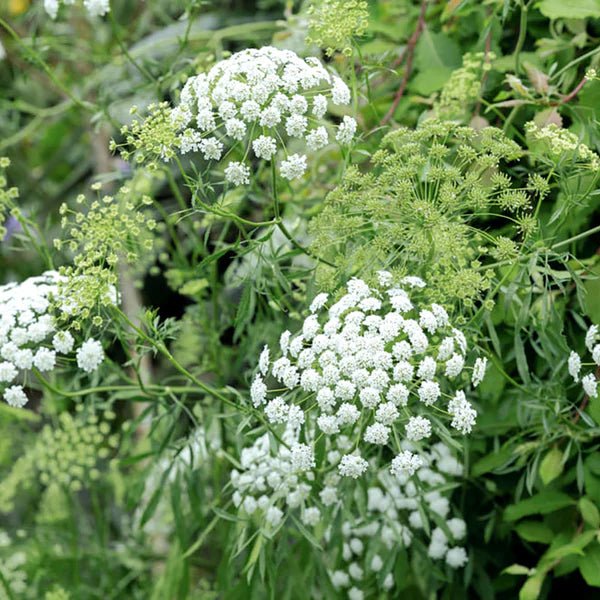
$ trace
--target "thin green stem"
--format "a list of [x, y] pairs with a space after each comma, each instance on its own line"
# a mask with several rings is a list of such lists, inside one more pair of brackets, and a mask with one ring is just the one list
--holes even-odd
[[522, 3], [521, 10], [519, 26], [519, 34], [516, 45], [514, 53], [515, 65], [515, 73], [518, 77], [520, 70], [520, 54], [523, 47], [526, 35], [527, 27], [527, 19], [528, 7], [526, 3]]
[[37, 52], [25, 44], [20, 37], [9, 24], [0, 17], [0, 24], [17, 43], [32, 59], [40, 65], [43, 70], [55, 85], [59, 88], [78, 106], [90, 112], [96, 112], [98, 108], [96, 105], [82, 100], [76, 97], [67, 86], [57, 79], [48, 65]]
[[118, 32], [118, 27], [114, 17], [114, 11], [110, 6], [108, 13], [112, 28], [113, 34], [120, 48], [124, 55], [140, 74], [151, 82], [157, 83], [156, 78], [144, 67], [136, 62], [129, 52], [122, 40]]

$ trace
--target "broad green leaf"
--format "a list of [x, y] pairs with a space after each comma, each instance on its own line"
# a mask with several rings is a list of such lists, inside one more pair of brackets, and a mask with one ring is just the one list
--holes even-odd
[[509, 506], [505, 509], [504, 516], [505, 520], [512, 521], [534, 514], [548, 514], [574, 503], [570, 496], [564, 493], [550, 490], [548, 490]]
[[596, 587], [600, 587], [600, 544], [596, 543], [592, 547], [587, 550], [585, 554], [580, 560], [579, 567], [581, 574], [588, 585]]
[[540, 12], [545, 16], [551, 19], [556, 19], [560, 18], [573, 19], [595, 18], [600, 17], [600, 0], [570, 0], [566, 2], [563, 0], [543, 0], [537, 4]]
[[543, 483], [546, 485], [557, 477], [562, 473], [564, 466], [562, 458], [563, 454], [558, 448], [552, 448], [546, 455], [540, 464], [539, 473]]
[[584, 520], [587, 523], [593, 527], [597, 528], [600, 527], [600, 512], [594, 503], [589, 499], [583, 496], [579, 501], [579, 509]]
[[537, 542], [549, 544], [553, 541], [554, 533], [550, 527], [541, 521], [524, 521], [516, 525], [515, 529], [521, 538], [530, 542]]
[[539, 596], [543, 582], [545, 577], [545, 573], [539, 573], [527, 579], [525, 583], [519, 592], [519, 600], [536, 600]]

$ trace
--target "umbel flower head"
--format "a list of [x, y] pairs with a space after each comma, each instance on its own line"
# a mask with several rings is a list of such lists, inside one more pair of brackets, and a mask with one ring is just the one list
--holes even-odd
[[[521, 148], [498, 129], [489, 127], [479, 131], [453, 123], [432, 119], [424, 122], [416, 129], [400, 128], [385, 136], [380, 149], [372, 156], [372, 168], [364, 172], [353, 166], [346, 170], [341, 185], [328, 194], [323, 210], [311, 220], [313, 253], [338, 265], [344, 276], [358, 275], [370, 280], [377, 269], [390, 268], [423, 276], [428, 282], [428, 295], [433, 301], [460, 302], [470, 305], [488, 289], [493, 272], [483, 270], [480, 259], [489, 256], [496, 260], [510, 260], [518, 254], [518, 245], [506, 236], [492, 236], [484, 227], [491, 214], [502, 219], [505, 213], [511, 214], [516, 227], [511, 237], [518, 238], [518, 233], [531, 232], [530, 196], [527, 190], [514, 187], [511, 178], [502, 172], [503, 161], [513, 161], [522, 155]], [[318, 273], [325, 284], [329, 269], [320, 264]]]
[[365, 598], [377, 591], [389, 591], [394, 585], [394, 564], [387, 559], [399, 547], [421, 555], [424, 561], [444, 561], [452, 570], [464, 566], [467, 561], [467, 549], [457, 544], [466, 537], [466, 523], [460, 518], [451, 515], [452, 507], [450, 501], [452, 481], [462, 474], [462, 466], [443, 443], [437, 443], [426, 453], [424, 465], [411, 478], [407, 475], [398, 478], [383, 470], [369, 482], [364, 491], [357, 491], [356, 496], [365, 495], [362, 510], [346, 510], [350, 503], [347, 498], [343, 501], [335, 488], [327, 487], [321, 495], [334, 508], [339, 508], [341, 515], [340, 535], [336, 533], [337, 521], [328, 528], [326, 536], [328, 553], [336, 555], [335, 565], [330, 570], [331, 581], [338, 590], [346, 589], [349, 598]]
[[[148, 209], [153, 200], [147, 195], [136, 194], [135, 181], [131, 181], [129, 185], [122, 186], [114, 197], [109, 195], [100, 195], [100, 184], [93, 184], [92, 188], [97, 194], [97, 199], [89, 202], [82, 193], [77, 198], [77, 203], [86, 206], [87, 212], [73, 211], [65, 202], [60, 206], [61, 224], [65, 236], [54, 240], [55, 249], [68, 249], [74, 254], [72, 265], [60, 267], [59, 272], [63, 277], [59, 291], [62, 297], [70, 299], [68, 316], [77, 315], [85, 319], [92, 314], [95, 309], [115, 303], [115, 289], [118, 283], [117, 265], [125, 263], [142, 270], [154, 262], [157, 223]], [[77, 327], [78, 321], [73, 321], [73, 326]]]
[[304, 140], [308, 150], [315, 151], [330, 143], [331, 130], [335, 129], [334, 137], [340, 144], [350, 144], [356, 131], [356, 120], [346, 115], [337, 127], [324, 120], [330, 102], [336, 106], [348, 105], [351, 100], [350, 89], [339, 77], [330, 73], [315, 56], [303, 59], [290, 50], [280, 50], [272, 47], [240, 51], [214, 65], [209, 71], [188, 79], [181, 93], [179, 105], [173, 109], [164, 104], [154, 107], [150, 116], [141, 124], [136, 121], [121, 130], [129, 144], [139, 151], [138, 160], [149, 154], [168, 161], [178, 150], [182, 153], [199, 152], [206, 161], [219, 161], [238, 146], [240, 160], [230, 160], [224, 170], [225, 180], [235, 186], [247, 184], [250, 177], [251, 157], [272, 162], [280, 149], [285, 155], [280, 164], [279, 173], [283, 178], [292, 179], [302, 176], [307, 168], [306, 154], [300, 153], [288, 154], [286, 142]]
[[0, 514], [14, 510], [15, 499], [20, 498], [19, 490], [37, 479], [44, 486], [60, 485], [76, 491], [100, 479], [102, 464], [119, 445], [119, 436], [111, 434], [111, 421], [116, 415], [111, 411], [105, 411], [102, 416], [94, 413], [86, 413], [83, 404], [78, 404], [75, 416], [65, 411], [59, 415], [56, 425], [46, 424], [36, 436], [35, 443], [27, 448], [15, 463], [0, 487]]
[[[305, 432], [302, 436], [310, 452], [315, 442], [311, 431], [330, 440], [333, 449], [339, 450], [338, 471], [342, 477], [359, 478], [369, 469], [367, 457], [380, 453], [380, 448], [388, 448], [397, 455], [391, 462], [391, 472], [398, 476], [411, 475], [424, 464], [420, 454], [399, 447], [402, 440], [414, 441], [420, 448], [435, 433], [452, 435], [446, 425], [463, 435], [471, 432], [477, 414], [461, 389], [463, 371], [471, 371], [473, 387], [480, 383], [485, 371], [485, 361], [479, 359], [472, 368], [466, 366], [468, 350], [465, 335], [452, 326], [447, 311], [438, 304], [422, 305], [423, 281], [416, 277], [406, 277], [394, 286], [390, 273], [381, 271], [379, 286], [369, 287], [363, 280], [353, 279], [348, 283], [346, 294], [324, 311], [328, 298], [326, 294], [317, 295], [310, 307], [311, 315], [305, 320], [301, 331], [293, 336], [288, 330], [281, 335], [280, 345], [282, 356], [272, 361], [269, 348], [265, 347], [259, 361], [259, 372], [251, 385], [251, 398], [255, 407], [263, 410], [269, 422]], [[265, 379], [270, 377], [278, 382], [272, 387], [285, 389], [270, 393]]]
[[[75, 347], [75, 337], [66, 329], [58, 329], [53, 314], [53, 306], [57, 304], [68, 311], [70, 305], [60, 298], [59, 285], [65, 279], [53, 271], [48, 271], [38, 277], [32, 277], [19, 284], [11, 283], [0, 287], [0, 389], [6, 402], [12, 406], [21, 407], [27, 403], [28, 399], [21, 384], [28, 371], [35, 369], [43, 373], [53, 371], [57, 366], [60, 355], [70, 355]], [[96, 370], [104, 358], [103, 346], [97, 341], [90, 338], [76, 350], [76, 362], [78, 367], [88, 373]]]
[[[83, 0], [83, 4], [91, 16], [103, 16], [110, 11], [110, 0]], [[67, 5], [71, 5], [75, 4], [75, 0], [44, 0], [44, 8], [47, 13], [52, 19], [56, 19], [60, 5], [62, 4]]]
[[368, 26], [368, 3], [363, 0], [314, 0], [310, 5], [307, 12], [309, 27], [307, 42], [326, 49], [326, 53], [330, 56], [339, 51], [346, 55], [352, 55], [352, 38], [361, 36]]

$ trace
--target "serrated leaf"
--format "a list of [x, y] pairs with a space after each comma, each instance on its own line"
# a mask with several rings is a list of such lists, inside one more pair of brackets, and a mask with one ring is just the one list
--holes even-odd
[[543, 483], [546, 485], [560, 475], [564, 469], [563, 456], [562, 452], [557, 448], [552, 448], [546, 455], [540, 464], [539, 473]]

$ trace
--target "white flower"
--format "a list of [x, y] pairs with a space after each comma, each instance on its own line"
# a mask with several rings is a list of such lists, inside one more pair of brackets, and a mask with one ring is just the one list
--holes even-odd
[[255, 154], [258, 158], [262, 158], [266, 160], [270, 160], [272, 156], [276, 153], [277, 148], [275, 139], [271, 137], [262, 135], [254, 140], [252, 143], [252, 146]]
[[327, 98], [321, 94], [319, 94], [314, 97], [313, 102], [313, 114], [318, 118], [322, 118], [327, 111]]
[[22, 407], [29, 401], [23, 390], [22, 386], [15, 385], [5, 389], [4, 394], [4, 398], [7, 403], [11, 406], [18, 408]]
[[322, 126], [317, 128], [310, 131], [306, 136], [307, 147], [311, 150], [315, 151], [326, 146], [329, 142], [328, 135], [326, 128]]
[[395, 404], [391, 402], [386, 402], [380, 404], [377, 408], [375, 416], [375, 420], [385, 425], [391, 425], [398, 419], [399, 415], [398, 409], [397, 409]]
[[234, 118], [230, 118], [225, 123], [226, 134], [236, 140], [241, 141], [244, 137], [246, 133], [246, 125], [244, 121]]
[[50, 371], [55, 368], [56, 360], [56, 355], [55, 351], [49, 349], [44, 347], [40, 347], [37, 351], [33, 358], [33, 363], [38, 370], [42, 372]]
[[342, 587], [346, 587], [350, 585], [350, 579], [348, 574], [342, 571], [337, 570], [331, 574], [331, 581], [334, 587], [337, 588]]
[[392, 474], [398, 477], [405, 475], [413, 475], [423, 464], [423, 459], [419, 456], [407, 450], [405, 450], [396, 456], [392, 461], [390, 470]]
[[593, 349], [592, 352], [592, 356], [593, 360], [596, 364], [596, 365], [600, 366], [600, 344], [596, 344]]
[[380, 445], [386, 444], [389, 438], [390, 428], [380, 423], [374, 423], [366, 428], [364, 436], [364, 440], [369, 443]]
[[464, 359], [462, 355], [454, 353], [450, 359], [445, 363], [445, 376], [452, 378], [457, 376], [461, 373], [464, 366]]
[[371, 561], [370, 567], [374, 572], [378, 572], [382, 569], [383, 565], [383, 561], [379, 555], [374, 555]]
[[258, 376], [256, 376], [251, 386], [250, 391], [251, 399], [255, 407], [259, 406], [265, 402], [267, 390], [267, 387], [263, 380]]
[[91, 338], [82, 344], [82, 346], [76, 351], [76, 356], [78, 367], [89, 373], [95, 371], [102, 362], [104, 358], [104, 354], [102, 346], [100, 342]]
[[110, 9], [109, 0], [84, 0], [84, 6], [92, 16], [104, 16]]
[[487, 358], [478, 358], [475, 363], [473, 368], [472, 379], [472, 383], [473, 387], [477, 387], [483, 379], [485, 375], [487, 363]]
[[583, 387], [586, 394], [587, 395], [592, 398], [596, 398], [598, 394], [597, 393], [597, 381], [593, 373], [584, 376], [581, 381]]
[[337, 418], [333, 415], [321, 414], [317, 420], [317, 424], [319, 428], [326, 434], [331, 435], [339, 432], [339, 423]]
[[392, 403], [396, 405], [406, 406], [408, 400], [409, 394], [409, 390], [405, 385], [401, 384], [395, 384], [389, 388], [386, 398]]
[[268, 402], [265, 408], [265, 414], [270, 423], [283, 423], [287, 421], [289, 416], [290, 407], [285, 403], [281, 397], [277, 397]]
[[263, 376], [266, 376], [268, 372], [270, 359], [270, 351], [268, 345], [265, 345], [260, 355], [259, 360], [259, 370]]
[[307, 169], [306, 155], [294, 154], [289, 156], [287, 160], [282, 161], [280, 169], [281, 176], [289, 180], [301, 177]]
[[324, 293], [319, 293], [313, 300], [309, 308], [311, 313], [315, 313], [321, 309], [326, 303], [328, 299], [328, 294]]
[[426, 405], [430, 405], [434, 403], [441, 394], [439, 383], [431, 381], [423, 381], [420, 386], [418, 390], [418, 394], [420, 401]]
[[29, 349], [20, 349], [15, 352], [13, 362], [16, 367], [22, 369], [26, 370], [31, 368], [33, 364], [33, 352]]
[[446, 563], [451, 567], [456, 569], [464, 566], [468, 561], [468, 557], [466, 551], [463, 547], [456, 547], [449, 549], [446, 555]]
[[206, 160], [220, 160], [223, 152], [223, 144], [217, 138], [213, 137], [209, 137], [201, 140], [199, 146], [201, 151], [203, 155]]
[[364, 600], [364, 592], [361, 590], [353, 586], [353, 587], [348, 590], [348, 599], [351, 600]]
[[291, 448], [291, 462], [293, 470], [308, 471], [315, 466], [315, 461], [312, 449], [307, 445], [300, 443], [296, 443]]
[[334, 104], [339, 105], [343, 104], [347, 104], [351, 101], [350, 91], [348, 87], [340, 78], [336, 77], [334, 80], [332, 90], [332, 100]]
[[336, 418], [339, 424], [346, 425], [350, 425], [356, 423], [360, 417], [360, 413], [356, 406], [352, 404], [346, 403], [342, 403], [337, 411]]
[[406, 427], [407, 439], [414, 441], [417, 441], [429, 437], [431, 434], [431, 423], [428, 419], [418, 416], [416, 417], [411, 417]]
[[344, 455], [341, 460], [338, 469], [340, 475], [356, 479], [366, 472], [368, 465], [367, 461], [358, 455]]
[[463, 391], [457, 391], [455, 397], [448, 403], [448, 411], [454, 416], [450, 425], [464, 434], [470, 433], [474, 424], [477, 413], [472, 407], [472, 405], [467, 401]]
[[459, 518], [454, 518], [447, 521], [447, 526], [455, 540], [463, 539], [466, 535], [466, 525], [465, 521]]
[[348, 116], [344, 116], [342, 122], [339, 126], [338, 131], [336, 135], [336, 139], [342, 144], [347, 145], [351, 143], [357, 128], [357, 124], [354, 118]]
[[588, 351], [592, 352], [597, 339], [598, 339], [598, 329], [599, 329], [598, 325], [591, 325], [586, 333], [585, 342]]
[[581, 359], [579, 355], [575, 352], [571, 351], [568, 361], [568, 372], [573, 378], [575, 382], [579, 382], [579, 373], [581, 369]]
[[231, 161], [225, 170], [225, 179], [230, 183], [237, 186], [249, 183], [250, 169], [248, 166], [240, 162]]
[[363, 577], [364, 573], [362, 568], [356, 563], [351, 563], [349, 566], [348, 571], [351, 577], [356, 580], [361, 580]]
[[14, 380], [18, 373], [18, 371], [15, 367], [11, 362], [0, 362], [0, 383], [9, 383]]
[[420, 379], [431, 381], [435, 376], [437, 366], [435, 360], [429, 356], [426, 356], [421, 362], [418, 369], [417, 373], [417, 377], [422, 378]]
[[319, 522], [321, 518], [321, 514], [319, 509], [315, 507], [310, 507], [305, 510], [302, 517], [302, 521], [305, 525], [314, 526]]
[[275, 506], [271, 506], [266, 512], [265, 517], [266, 521], [274, 527], [276, 527], [281, 521], [283, 516], [283, 512]]

